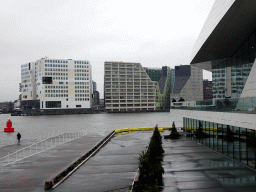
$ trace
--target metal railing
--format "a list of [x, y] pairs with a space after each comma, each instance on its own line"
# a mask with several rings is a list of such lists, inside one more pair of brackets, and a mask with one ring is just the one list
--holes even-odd
[[[62, 130], [55, 130], [50, 132], [44, 133], [37, 133], [36, 138], [38, 138], [38, 140], [36, 139], [34, 139], [34, 142], [38, 142], [39, 141], [53, 137], [58, 137], [56, 136], [61, 135], [65, 132]], [[13, 137], [7, 137], [5, 140], [1, 139], [0, 144], [0, 148], [5, 147], [11, 145], [17, 144], [17, 141], [16, 134], [14, 135], [11, 136]], [[25, 138], [23, 133], [22, 136], [22, 141], [30, 142], [28, 141], [32, 139], [31, 138], [30, 135], [26, 135]], [[22, 142], [23, 144], [24, 146], [24, 143]]]
[[62, 144], [69, 142], [78, 138], [85, 135], [85, 130], [81, 130], [81, 131], [70, 133], [64, 133], [60, 135], [42, 140], [31, 145], [23, 148], [19, 150], [16, 149], [16, 151], [11, 153], [8, 152], [8, 155], [4, 156], [5, 157], [0, 158], [0, 167], [2, 167], [6, 166], [10, 164], [16, 163], [16, 162], [32, 156], [40, 153], [49, 149], [51, 149]]

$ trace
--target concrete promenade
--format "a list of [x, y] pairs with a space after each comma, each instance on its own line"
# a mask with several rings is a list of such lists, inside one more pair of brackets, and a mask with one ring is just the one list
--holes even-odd
[[163, 147], [165, 151], [164, 161], [163, 166], [165, 170], [165, 174], [163, 176], [164, 181], [164, 186], [162, 186], [162, 192], [242, 192], [240, 191], [252, 192], [256, 192], [256, 172], [249, 169], [244, 166], [226, 158], [199, 144], [185, 138], [182, 138], [178, 140], [163, 140]]
[[[238, 192], [243, 191], [250, 192], [255, 191], [256, 185], [256, 172], [249, 169], [224, 157], [201, 145], [185, 138], [182, 138], [177, 140], [163, 139], [163, 145], [165, 152], [163, 165], [165, 170], [163, 177], [164, 186], [161, 186], [161, 192]], [[129, 187], [132, 183], [138, 167], [137, 160], [141, 151], [145, 150], [153, 131], [145, 131], [143, 132], [135, 132], [124, 135], [119, 135], [111, 139], [109, 143], [94, 156], [69, 177], [66, 181], [52, 191], [54, 192], [77, 191], [96, 192], [104, 192], [108, 191], [117, 192], [127, 192]], [[164, 131], [162, 135], [169, 134], [171, 131]]]
[[[52, 179], [55, 176], [66, 168], [83, 155], [87, 152], [104, 138], [103, 136], [93, 135], [88, 136], [87, 135], [55, 147], [46, 151], [40, 153], [31, 157], [27, 158], [10, 165], [5, 166], [0, 169], [0, 191], [21, 191], [28, 192], [32, 191], [36, 192], [45, 191], [44, 188], [45, 181]], [[16, 148], [16, 144], [12, 146], [9, 146], [9, 150], [12, 151]], [[6, 147], [2, 150], [6, 151]]]
[[137, 161], [140, 153], [145, 150], [153, 133], [152, 131], [141, 131], [137, 132], [127, 133], [120, 134], [114, 137], [109, 141], [107, 145], [100, 149], [100, 150], [95, 156], [91, 158], [84, 164], [65, 181], [52, 191], [55, 192], [70, 192], [68, 191], [77, 192], [85, 191], [88, 192], [99, 192], [108, 191], [119, 192], [128, 191], [129, 186], [132, 184], [138, 168], [138, 165]]
[[[163, 177], [163, 186], [161, 186], [161, 192], [238, 192], [243, 191], [250, 192], [255, 191], [256, 185], [256, 172], [249, 169], [224, 157], [201, 145], [185, 138], [175, 140], [163, 139], [163, 145], [165, 152], [163, 165], [165, 170]], [[95, 192], [104, 192], [108, 191], [117, 192], [127, 192], [129, 187], [132, 183], [137, 171], [138, 165], [137, 161], [140, 153], [146, 149], [153, 131], [141, 131], [139, 132], [125, 133], [117, 135], [110, 140], [98, 153], [91, 158], [55, 189], [51, 189], [52, 192], [78, 191]], [[44, 191], [44, 182], [51, 179], [66, 168], [73, 162], [79, 158], [87, 152], [104, 138], [103, 136], [93, 135], [87, 135], [77, 139], [48, 150], [36, 155], [20, 161], [14, 164], [0, 168], [0, 191], [31, 191], [36, 192]], [[161, 135], [166, 135], [171, 132], [166, 130]]]

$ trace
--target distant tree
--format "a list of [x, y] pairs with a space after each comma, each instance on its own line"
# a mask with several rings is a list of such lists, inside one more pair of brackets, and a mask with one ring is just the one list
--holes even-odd
[[181, 136], [180, 135], [177, 131], [175, 124], [175, 122], [173, 122], [171, 131], [170, 136], [171, 139], [177, 139]]

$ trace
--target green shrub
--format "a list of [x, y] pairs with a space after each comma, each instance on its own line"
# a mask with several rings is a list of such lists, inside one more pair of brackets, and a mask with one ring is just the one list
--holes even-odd
[[181, 136], [180, 135], [177, 131], [175, 124], [175, 122], [173, 122], [171, 131], [170, 136], [171, 139], [177, 139]]
[[150, 192], [154, 192], [158, 191], [158, 185], [163, 183], [162, 182], [162, 175], [164, 172], [162, 165], [164, 151], [162, 147], [162, 138], [158, 130], [158, 129], [157, 125], [154, 130], [153, 136], [151, 137], [149, 146], [147, 151], [142, 151], [138, 160], [139, 166], [139, 177], [137, 182], [135, 182], [133, 190], [135, 192]]

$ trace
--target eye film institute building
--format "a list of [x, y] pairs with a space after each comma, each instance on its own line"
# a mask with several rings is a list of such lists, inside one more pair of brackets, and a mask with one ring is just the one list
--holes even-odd
[[256, 72], [256, 0], [216, 0], [193, 49], [191, 65], [212, 72], [212, 80], [213, 100], [196, 101], [196, 105], [192, 107], [178, 105], [171, 108], [171, 112], [183, 116], [184, 135], [187, 137], [213, 149], [250, 167], [256, 168]]

